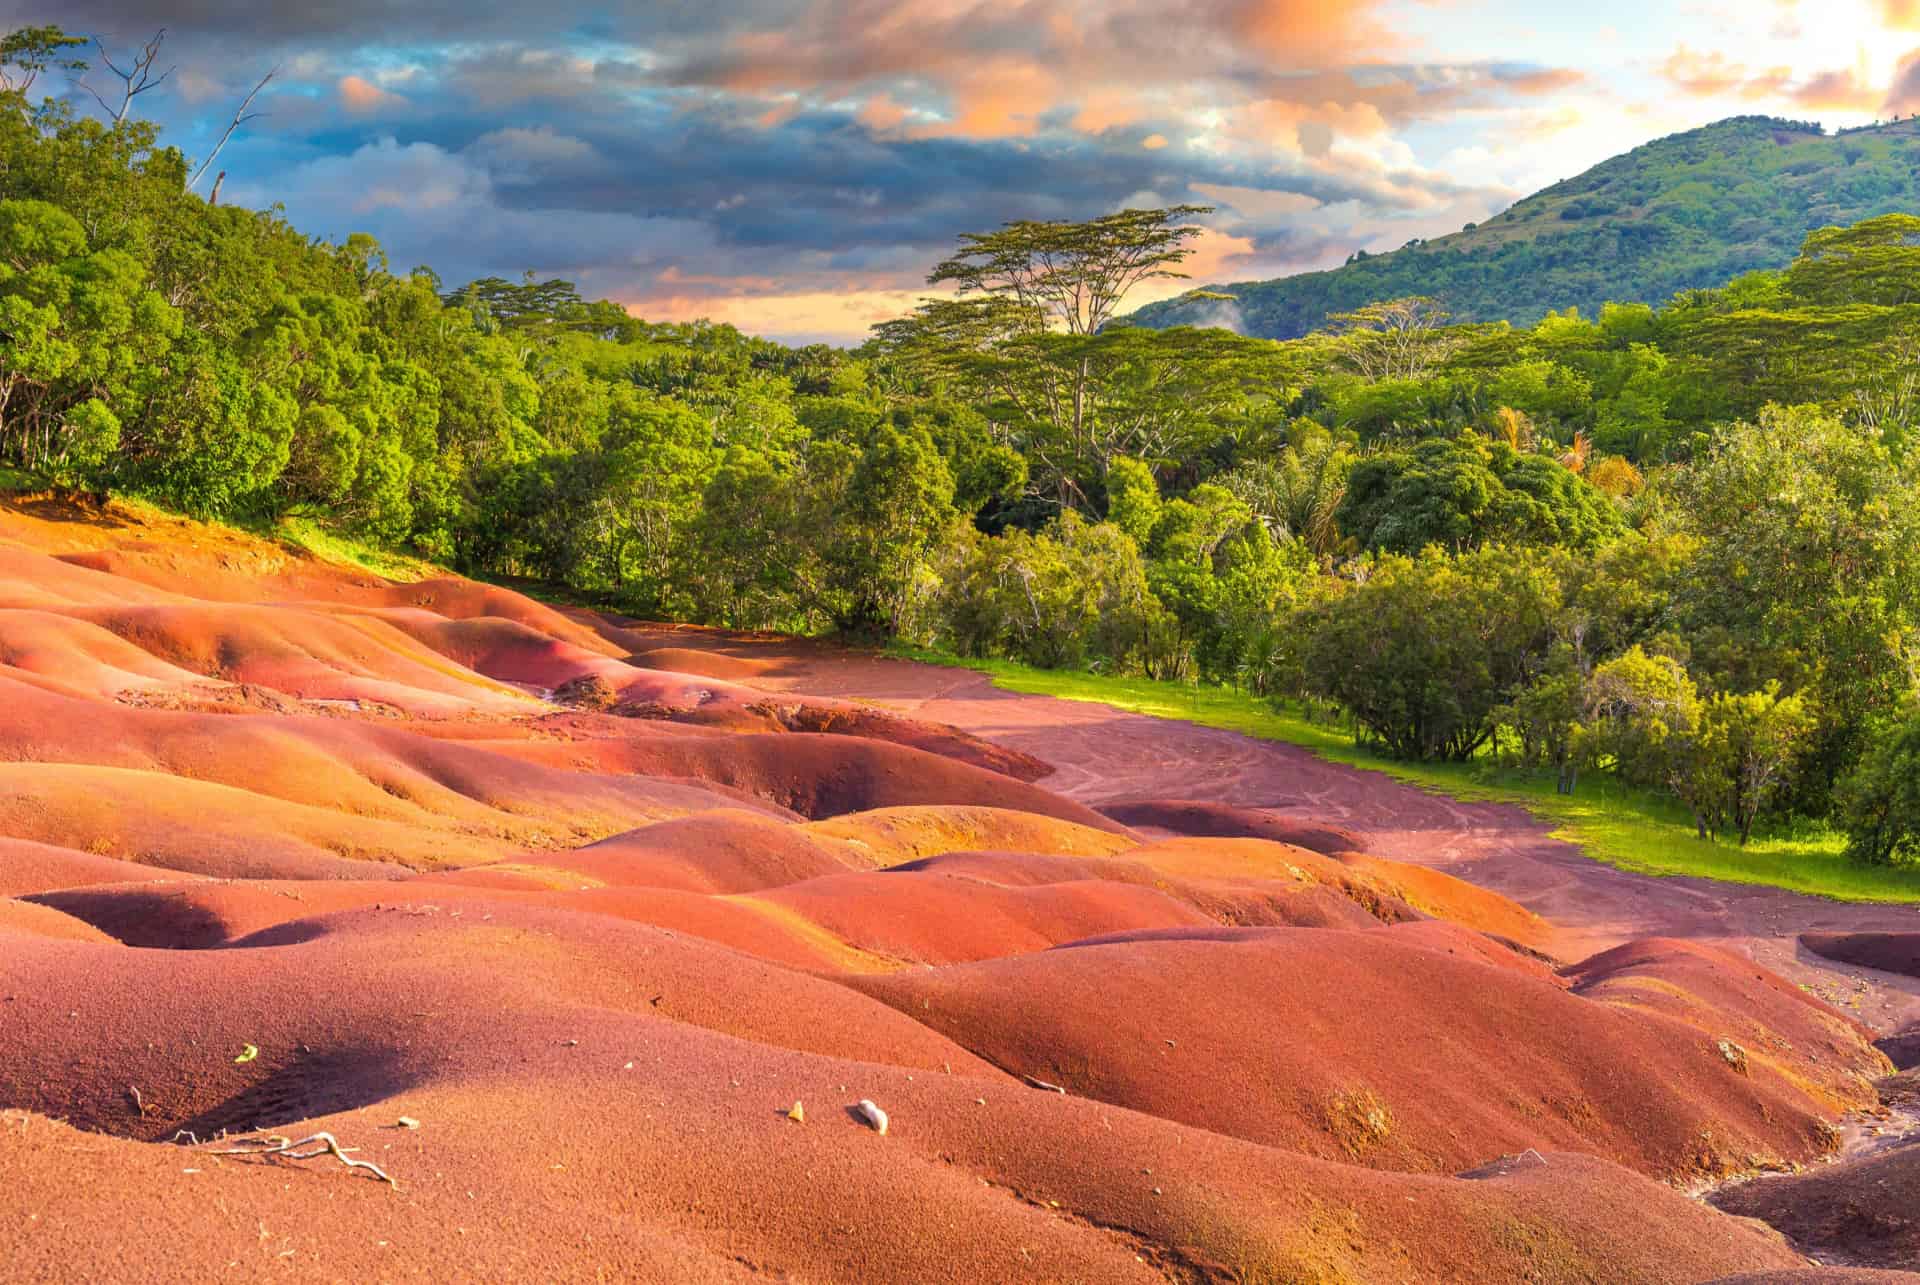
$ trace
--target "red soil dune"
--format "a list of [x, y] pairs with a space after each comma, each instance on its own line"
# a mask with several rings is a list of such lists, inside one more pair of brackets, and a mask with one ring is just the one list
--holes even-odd
[[1913, 1285], [1920, 1280], [1920, 1273], [1873, 1269], [1833, 1268], [1811, 1268], [1773, 1272], [1747, 1273], [1723, 1278], [1712, 1285]]
[[16, 838], [0, 838], [0, 897], [23, 897], [34, 893], [92, 885], [150, 880], [185, 880], [193, 877], [85, 852]]
[[158, 691], [193, 688], [204, 675], [165, 661], [90, 621], [44, 611], [9, 609], [0, 613], [0, 673], [68, 695], [106, 701], [126, 691]]
[[898, 865], [915, 859], [971, 849], [997, 849], [1056, 855], [1112, 855], [1139, 847], [1139, 839], [1103, 821], [1093, 825], [1042, 813], [995, 806], [921, 804], [877, 807], [815, 823], [806, 828], [810, 835], [843, 843], [852, 849], [855, 863], [870, 868]]
[[[1552, 1154], [1477, 1180], [1371, 1173], [1013, 1084], [951, 1045], [843, 989], [644, 930], [524, 912], [490, 922], [362, 911], [240, 950], [145, 957], [135, 978], [118, 960], [124, 948], [17, 939], [0, 959], [24, 1047], [9, 1056], [8, 1097], [31, 1111], [0, 1128], [9, 1204], [41, 1214], [32, 1233], [6, 1232], [11, 1265], [32, 1276], [83, 1260], [105, 1273], [146, 1264], [186, 1279], [210, 1259], [320, 1272], [512, 1274], [575, 1280], [599, 1274], [733, 1280], [742, 1268], [837, 1279], [1153, 1280], [1170, 1271], [1274, 1280], [1332, 1268], [1354, 1279], [1517, 1279], [1546, 1265], [1555, 1279], [1673, 1280], [1796, 1262], [1780, 1241], [1598, 1160]], [[134, 1139], [259, 1125], [294, 1134], [326, 1126], [396, 1177], [397, 1190], [331, 1166], [276, 1173], [269, 1164], [76, 1132], [41, 1117], [56, 1109], [77, 1124]], [[893, 1125], [884, 1139], [849, 1119], [842, 1107], [864, 1096], [886, 1104]], [[80, 1219], [58, 1195], [78, 1188], [117, 1193]], [[794, 1100], [810, 1106], [803, 1125], [784, 1118]], [[29, 1086], [58, 1084], [58, 1102]]]
[[17, 900], [0, 900], [0, 946], [4, 946], [6, 935], [11, 933], [59, 940], [110, 943], [112, 938], [83, 920], [68, 915], [54, 908]]
[[1763, 1219], [1786, 1232], [1799, 1245], [1811, 1252], [1864, 1266], [1904, 1269], [1920, 1263], [1920, 1147], [1908, 1147], [1820, 1168], [1798, 1175], [1769, 1176], [1721, 1190], [1712, 1197], [1716, 1207], [1742, 1216]]
[[[1466, 942], [1450, 954], [1428, 939], [1404, 944], [1393, 930], [1248, 929], [1236, 933], [1104, 942], [963, 966], [856, 979], [855, 983], [1007, 1070], [1062, 1085], [1070, 1092], [1305, 1154], [1427, 1173], [1463, 1169], [1501, 1151], [1583, 1149], [1662, 1176], [1739, 1171], [1759, 1159], [1803, 1161], [1832, 1148], [1825, 1121], [1829, 1107], [1874, 1101], [1864, 1076], [1885, 1068], [1879, 1054], [1841, 1018], [1804, 1001], [1795, 1048], [1742, 1049], [1737, 1064], [1719, 1049], [1719, 1029], [1564, 990], [1549, 972], [1488, 966]], [[1710, 981], [1734, 993], [1765, 986], [1742, 961], [1722, 955]], [[1667, 951], [1656, 947], [1645, 966], [1657, 971]], [[1669, 984], [1699, 980], [1687, 966]]]
[[532, 712], [537, 706], [527, 695], [456, 665], [381, 619], [283, 607], [223, 604], [75, 610], [74, 615], [131, 643], [160, 661], [207, 678], [260, 685], [300, 699], [379, 702], [411, 713], [442, 716], [473, 710], [508, 713]]
[[1122, 828], [1087, 807], [1024, 782], [952, 758], [888, 742], [826, 734], [805, 735], [762, 733], [715, 739], [710, 737], [622, 739], [533, 742], [501, 746], [501, 752], [526, 760], [579, 771], [673, 777], [719, 784], [813, 818], [912, 804], [989, 807], [1026, 811], [1096, 829], [1118, 831]]
[[542, 856], [542, 866], [600, 884], [665, 888], [704, 894], [729, 894], [759, 891], [850, 869], [844, 846], [812, 838], [804, 827], [789, 825], [759, 814], [728, 810], [672, 820], [630, 831], [582, 848]]
[[[398, 585], [235, 533], [113, 506], [100, 514], [18, 502], [0, 510], [0, 1276], [204, 1280], [209, 1273], [325, 1279], [1683, 1281], [1805, 1265], [1783, 1238], [1654, 1181], [1818, 1156], [1887, 1065], [1855, 1024], [1734, 954], [1669, 940], [1638, 943], [1560, 971], [1538, 953], [1551, 927], [1504, 896], [1367, 852], [1356, 833], [1312, 814], [1157, 801], [1097, 811], [1036, 783], [1051, 764], [978, 736], [840, 699], [820, 647], [803, 664], [763, 663], [717, 634], [642, 629], [453, 578]], [[337, 1163], [222, 1155], [221, 1135], [325, 1131], [394, 1177], [393, 1186]], [[852, 1111], [865, 1098], [889, 1115], [884, 1136]], [[1140, 763], [1130, 793], [1163, 788]]]
[[1364, 852], [1368, 843], [1352, 830], [1260, 809], [1184, 800], [1155, 800], [1106, 803], [1098, 809], [1105, 815], [1128, 826], [1157, 828], [1188, 836], [1265, 839], [1330, 855], [1343, 852]]
[[1807, 933], [1800, 936], [1801, 944], [1814, 953], [1844, 963], [1920, 978], [1920, 932], [1907, 933]]
[[630, 663], [638, 667], [663, 670], [677, 673], [749, 682], [765, 673], [770, 668], [766, 663], [707, 650], [675, 647], [657, 647], [636, 653], [628, 658]]

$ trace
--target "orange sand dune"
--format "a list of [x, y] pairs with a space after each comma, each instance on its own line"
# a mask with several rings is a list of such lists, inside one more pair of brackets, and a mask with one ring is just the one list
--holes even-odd
[[523, 760], [584, 772], [635, 774], [696, 780], [725, 786], [813, 818], [912, 804], [998, 808], [1026, 811], [1092, 828], [1117, 831], [1122, 828], [1083, 805], [1030, 784], [946, 756], [883, 741], [826, 734], [761, 733], [731, 737], [637, 738], [527, 742], [500, 746], [501, 752]]
[[763, 662], [731, 656], [718, 652], [690, 648], [658, 647], [629, 656], [629, 663], [639, 667], [748, 683], [767, 672], [769, 666]]
[[102, 884], [148, 881], [186, 881], [195, 877], [178, 872], [163, 870], [88, 852], [15, 838], [0, 838], [0, 897], [21, 897], [40, 892]]
[[316, 612], [291, 606], [211, 605], [76, 609], [72, 614], [118, 636], [171, 666], [212, 679], [255, 684], [303, 699], [378, 702], [421, 715], [445, 715], [473, 711], [528, 713], [539, 708], [529, 696], [456, 665], [382, 620], [367, 616]]
[[[1885, 1067], [1879, 1054], [1837, 1015], [1808, 1003], [1792, 1033], [1820, 1047], [1755, 1049], [1735, 1066], [1718, 1050], [1714, 1033], [1671, 1018], [1567, 992], [1549, 975], [1488, 966], [1466, 942], [1449, 954], [1427, 939], [1405, 944], [1395, 930], [1248, 929], [1190, 939], [1106, 937], [1102, 942], [974, 964], [856, 979], [853, 984], [896, 1005], [1001, 1067], [1066, 1087], [1067, 1091], [1306, 1154], [1424, 1172], [1463, 1169], [1490, 1155], [1534, 1148], [1583, 1149], [1655, 1174], [1676, 1176], [1747, 1168], [1751, 1157], [1799, 1161], [1821, 1154], [1831, 1145], [1821, 1125], [1830, 1102], [1861, 1105], [1874, 1100], [1864, 1077]], [[1740, 991], [1752, 967], [1722, 955], [1710, 980]]]
[[[220, 1274], [318, 1279], [1560, 1282], [1688, 1282], [1806, 1265], [1785, 1239], [1659, 1183], [1820, 1156], [1887, 1066], [1862, 1028], [1744, 957], [1694, 941], [1638, 940], [1562, 970], [1540, 952], [1563, 938], [1514, 900], [1426, 866], [1404, 836], [1471, 847], [1450, 810], [1366, 830], [1313, 808], [1339, 791], [1248, 777], [1263, 807], [1168, 798], [1208, 783], [1098, 727], [1075, 771], [1051, 776], [1058, 747], [1005, 692], [926, 706], [953, 678], [820, 646], [637, 625], [452, 577], [396, 584], [246, 535], [127, 507], [0, 501], [0, 1277], [199, 1281]], [[223, 1136], [324, 1130], [394, 1177], [393, 1186], [338, 1163], [220, 1155]], [[1895, 1220], [1901, 1205], [1808, 1186], [1806, 1208], [1823, 1236], [1848, 1207]], [[884, 1136], [853, 1109], [865, 1098], [888, 1114]], [[1905, 1169], [1858, 1170], [1902, 1193]]]
[[[245, 1264], [291, 1260], [298, 1272], [526, 1274], [549, 1280], [663, 1272], [675, 1279], [731, 1279], [743, 1259], [761, 1271], [846, 1279], [1149, 1280], [1184, 1262], [1255, 1279], [1292, 1277], [1319, 1263], [1359, 1279], [1515, 1279], [1538, 1270], [1544, 1246], [1557, 1278], [1691, 1279], [1796, 1261], [1780, 1241], [1598, 1160], [1549, 1153], [1472, 1180], [1372, 1172], [1015, 1084], [847, 990], [645, 931], [527, 913], [490, 922], [362, 911], [242, 949], [145, 957], [135, 973], [120, 962], [125, 948], [27, 940], [0, 965], [25, 1048], [9, 1057], [7, 1096], [29, 1111], [0, 1127], [9, 1204], [42, 1214], [25, 1236], [6, 1223], [10, 1264], [32, 1274], [83, 1257], [104, 1272], [168, 1245], [159, 1274], [189, 1276], [208, 1255]], [[326, 1126], [396, 1177], [398, 1189], [317, 1164], [295, 1172], [199, 1150], [78, 1133], [42, 1118], [55, 1109], [79, 1126], [144, 1140], [262, 1125], [292, 1134]], [[884, 1139], [850, 1118], [845, 1107], [863, 1097], [885, 1104], [892, 1126]], [[118, 1194], [81, 1220], [53, 1197], [81, 1185]], [[793, 1101], [807, 1104], [804, 1124], [785, 1118]], [[1391, 1238], [1354, 1234], [1367, 1226], [1392, 1226]], [[32, 1086], [59, 1083], [57, 1104]]]

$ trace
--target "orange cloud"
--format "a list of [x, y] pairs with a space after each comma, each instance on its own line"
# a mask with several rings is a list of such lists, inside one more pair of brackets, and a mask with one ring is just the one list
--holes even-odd
[[1882, 23], [1890, 28], [1906, 30], [1920, 29], [1920, 0], [1876, 0], [1876, 6]]
[[339, 81], [337, 87], [341, 101], [348, 111], [358, 114], [364, 114], [407, 106], [407, 100], [398, 95], [384, 90], [359, 75], [347, 75]]
[[1920, 110], [1920, 49], [1915, 49], [1902, 59], [1897, 69], [1882, 108], [1887, 113], [1893, 115], [1909, 114]]
[[1798, 78], [1792, 67], [1751, 68], [1716, 52], [1696, 52], [1683, 45], [1663, 62], [1660, 69], [1669, 82], [1685, 92], [1702, 97], [1736, 97], [1751, 101], [1780, 100], [1805, 108], [1872, 111], [1882, 96], [1869, 82], [1863, 67], [1834, 69]]
[[1093, 91], [1081, 97], [1076, 113], [1070, 122], [1072, 128], [1085, 133], [1100, 133], [1107, 129], [1130, 124], [1139, 119], [1142, 113], [1142, 103], [1139, 93], [1128, 90], [1115, 89]]
[[873, 325], [908, 314], [925, 295], [923, 290], [871, 289], [841, 293], [823, 290], [751, 295], [658, 294], [619, 300], [632, 314], [653, 321], [690, 321], [704, 319], [733, 325], [752, 335], [829, 336], [857, 343]]
[[888, 134], [898, 129], [907, 118], [908, 110], [886, 93], [879, 93], [865, 101], [856, 113], [856, 120], [875, 133]]

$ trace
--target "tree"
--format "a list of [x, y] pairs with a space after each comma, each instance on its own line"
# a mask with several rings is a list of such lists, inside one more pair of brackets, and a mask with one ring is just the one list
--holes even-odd
[[[1126, 294], [1143, 281], [1178, 277], [1201, 227], [1184, 221], [1211, 208], [1185, 205], [1159, 209], [1128, 209], [1080, 223], [1019, 220], [988, 234], [962, 234], [960, 251], [934, 268], [928, 284], [954, 286], [961, 299], [925, 302], [913, 318], [876, 329], [880, 346], [932, 372], [960, 376], [992, 389], [1029, 425], [1044, 425], [1053, 440], [1039, 451], [1056, 459], [1049, 471], [1060, 503], [1085, 502], [1085, 482], [1101, 482], [1115, 453], [1155, 454], [1150, 438], [1197, 389], [1184, 375], [1195, 367], [1194, 356], [1220, 347], [1212, 337], [1195, 334], [1171, 347], [1125, 329], [1102, 334]], [[950, 354], [955, 340], [965, 346], [956, 365], [953, 355], [934, 355], [944, 342]]]
[[1749, 843], [1755, 824], [1788, 780], [1816, 720], [1802, 695], [1780, 696], [1777, 683], [1770, 683], [1762, 690], [1744, 694], [1721, 693], [1703, 707], [1696, 772], [1704, 778], [1717, 771], [1726, 777], [1718, 789], [1708, 783], [1703, 793], [1708, 800], [1724, 800], [1720, 815], [1736, 829], [1741, 846]]
[[52, 69], [79, 74], [88, 68], [85, 60], [72, 57], [67, 51], [86, 46], [88, 40], [68, 35], [56, 24], [14, 29], [0, 36], [0, 93], [18, 94], [24, 99], [42, 73]]
[[1878, 730], [1861, 760], [1842, 782], [1836, 808], [1837, 820], [1848, 837], [1848, 853], [1853, 859], [1873, 864], [1920, 864], [1920, 709], [1910, 708]]
[[89, 250], [83, 226], [61, 207], [39, 200], [0, 200], [0, 452], [28, 469], [56, 471], [73, 481], [98, 475], [120, 443], [121, 418], [113, 406], [128, 406], [146, 367], [170, 348], [181, 327], [179, 315], [145, 285], [146, 271], [138, 259], [122, 249]]
[[1497, 726], [1496, 712], [1542, 670], [1555, 640], [1563, 599], [1558, 577], [1537, 558], [1500, 548], [1488, 548], [1454, 558], [1434, 549], [1415, 557], [1384, 554], [1365, 566], [1358, 582], [1297, 614], [1293, 625], [1306, 636], [1301, 664], [1308, 693], [1337, 703], [1394, 756], [1411, 759], [1466, 761], [1491, 739]]
[[1455, 439], [1436, 439], [1362, 459], [1350, 470], [1347, 492], [1334, 513], [1340, 529], [1364, 548], [1412, 553], [1432, 543], [1459, 552], [1491, 542], [1590, 549], [1618, 532], [1622, 523], [1607, 497], [1555, 460], [1469, 435]]
[[1920, 301], [1920, 217], [1901, 212], [1868, 219], [1843, 227], [1826, 227], [1810, 233], [1803, 241], [1799, 255], [1785, 273], [1785, 286], [1794, 298], [1808, 305], [1829, 306], [1852, 304], [1898, 305]]
[[1235, 423], [1270, 384], [1274, 346], [1215, 330], [1113, 328], [1083, 336], [1021, 324], [1017, 318], [1039, 316], [1015, 300], [926, 302], [913, 316], [878, 327], [872, 351], [884, 363], [916, 372], [929, 389], [974, 401], [1028, 460], [1032, 485], [1055, 503], [1093, 513], [1112, 461], [1123, 455], [1155, 460], [1192, 455]]
[[1111, 523], [1090, 523], [1069, 509], [1038, 533], [1012, 527], [999, 537], [974, 537], [944, 571], [940, 593], [940, 637], [965, 656], [1006, 655], [1043, 668], [1077, 667], [1090, 664], [1122, 672], [1134, 668], [1143, 639], [1150, 636], [1159, 607], [1147, 589], [1145, 568], [1138, 545]]
[[1330, 330], [1340, 338], [1337, 361], [1369, 381], [1421, 379], [1438, 363], [1462, 344], [1461, 336], [1445, 328], [1449, 315], [1435, 300], [1425, 297], [1410, 297], [1369, 304], [1353, 311], [1331, 313], [1328, 318]]
[[1148, 543], [1161, 516], [1162, 502], [1157, 483], [1150, 468], [1141, 461], [1127, 456], [1113, 460], [1108, 473], [1107, 519], [1143, 547]]
[[1747, 694], [1722, 693], [1702, 699], [1683, 665], [1671, 657], [1650, 656], [1637, 646], [1596, 668], [1585, 686], [1586, 720], [1577, 733], [1581, 752], [1591, 759], [1611, 761], [1623, 777], [1644, 784], [1664, 784], [1692, 812], [1700, 838], [1711, 839], [1731, 827], [1743, 846], [1789, 776], [1816, 721], [1803, 696], [1780, 696], [1777, 683]]
[[1676, 584], [1675, 622], [1695, 640], [1695, 666], [1721, 691], [1754, 691], [1773, 681], [1806, 695], [1824, 720], [1812, 756], [1809, 811], [1824, 807], [1823, 797], [1857, 754], [1864, 730], [1874, 718], [1893, 710], [1912, 688], [1910, 658], [1920, 640], [1920, 569], [1911, 554], [1920, 538], [1920, 479], [1872, 434], [1813, 408], [1767, 408], [1755, 421], [1728, 426], [1699, 460], [1664, 477], [1662, 489], [1672, 501], [1666, 521], [1697, 541], [1690, 569]]
[[1302, 420], [1288, 447], [1274, 454], [1248, 460], [1217, 480], [1245, 503], [1276, 537], [1297, 539], [1318, 558], [1330, 558], [1344, 541], [1336, 516], [1348, 491], [1349, 477], [1357, 457], [1349, 447], [1309, 420]]
[[961, 235], [959, 252], [936, 266], [928, 278], [931, 285], [951, 284], [963, 295], [978, 293], [1015, 302], [1031, 316], [1077, 337], [1099, 333], [1131, 288], [1146, 280], [1184, 277], [1177, 267], [1194, 252], [1190, 244], [1204, 229], [1184, 221], [1213, 211], [1209, 206], [1181, 205], [1159, 209], [1128, 209], [1080, 223], [1017, 220], [991, 233]]
[[1518, 691], [1495, 715], [1496, 720], [1515, 734], [1520, 741], [1519, 758], [1527, 767], [1553, 769], [1558, 793], [1572, 794], [1576, 788], [1580, 764], [1582, 695], [1586, 675], [1581, 674], [1577, 650], [1562, 641], [1550, 650], [1541, 673]]
[[135, 99], [140, 95], [158, 87], [170, 77], [175, 69], [171, 67], [155, 76], [154, 72], [165, 36], [164, 28], [159, 31], [129, 59], [125, 69], [115, 62], [98, 36], [94, 40], [102, 66], [121, 82], [117, 103], [113, 102], [89, 85], [82, 84], [116, 125], [124, 121]]

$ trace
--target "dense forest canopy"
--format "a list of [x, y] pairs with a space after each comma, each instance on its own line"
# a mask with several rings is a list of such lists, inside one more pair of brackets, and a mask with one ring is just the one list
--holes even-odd
[[535, 577], [651, 617], [914, 641], [974, 655], [1222, 683], [1339, 710], [1369, 742], [1410, 758], [1505, 756], [1577, 786], [1582, 772], [1607, 771], [1681, 799], [1706, 835], [1738, 836], [1787, 814], [1841, 822], [1864, 860], [1920, 857], [1915, 641], [1920, 622], [1920, 477], [1913, 447], [1920, 406], [1920, 218], [1898, 213], [1813, 232], [1789, 265], [1648, 302], [1551, 311], [1529, 326], [1453, 318], [1431, 297], [1357, 298], [1296, 341], [1105, 325], [1136, 281], [1180, 273], [1197, 209], [1130, 210], [1085, 223], [1023, 223], [965, 238], [932, 277], [960, 289], [884, 326], [858, 351], [786, 347], [715, 325], [651, 325], [556, 280], [441, 282], [429, 271], [395, 272], [373, 240], [315, 241], [268, 213], [219, 206], [188, 190], [189, 162], [134, 116], [104, 121], [28, 95], [32, 75], [75, 54], [44, 29], [0, 45], [0, 456], [13, 469], [72, 492], [133, 492], [194, 513], [262, 524], [302, 513], [482, 575]]
[[1327, 314], [1401, 296], [1433, 296], [1463, 320], [1528, 324], [1571, 306], [1591, 315], [1607, 302], [1662, 303], [1683, 290], [1714, 287], [1755, 269], [1779, 269], [1792, 259], [1807, 233], [1920, 207], [1920, 120], [1910, 119], [1828, 135], [1817, 124], [1754, 116], [1731, 119], [1645, 144], [1518, 202], [1497, 216], [1449, 235], [1413, 241], [1386, 253], [1355, 252], [1343, 267], [1271, 280], [1238, 283], [1143, 307], [1126, 320], [1145, 326], [1230, 324], [1251, 335], [1295, 339], [1322, 328]]

